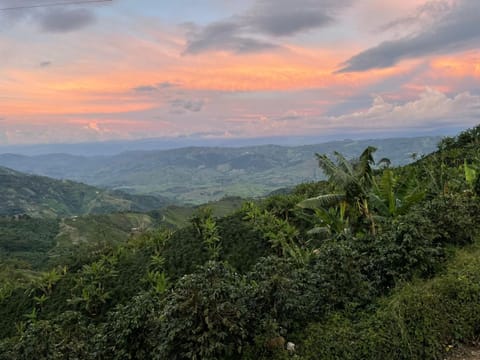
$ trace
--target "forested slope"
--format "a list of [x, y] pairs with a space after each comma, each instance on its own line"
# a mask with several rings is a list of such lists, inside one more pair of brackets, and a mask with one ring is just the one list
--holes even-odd
[[70, 259], [79, 262], [89, 258], [91, 253], [99, 250], [124, 244], [134, 235], [161, 227], [171, 229], [180, 229], [188, 225], [191, 217], [202, 208], [208, 206], [216, 217], [225, 216], [238, 210], [242, 204], [242, 200], [238, 198], [227, 198], [198, 207], [185, 206], [169, 206], [145, 213], [135, 212], [125, 212], [105, 214], [97, 214], [59, 218], [47, 218], [32, 217], [28, 215], [0, 216], [0, 278], [9, 278], [20, 282], [39, 276], [40, 272], [64, 263]]
[[316, 158], [329, 181], [299, 185], [287, 195], [275, 195], [258, 202], [246, 202], [240, 210], [226, 217], [217, 217], [207, 210], [200, 210], [191, 217], [190, 225], [176, 231], [161, 229], [134, 235], [126, 244], [104, 246], [79, 258], [71, 257], [34, 280], [17, 285], [3, 279], [0, 296], [0, 359], [288, 359], [439, 359], [458, 344], [471, 341], [480, 335], [480, 176], [480, 126], [441, 143], [437, 151], [408, 166], [392, 169], [386, 159], [375, 164], [373, 147], [367, 147], [353, 162], [336, 152], [333, 157], [321, 154]]
[[135, 196], [118, 192], [110, 192], [80, 183], [64, 180], [57, 180], [45, 177], [25, 174], [6, 168], [0, 167], [0, 216], [25, 214], [36, 217], [51, 217], [93, 214], [102, 214], [123, 211], [145, 211], [157, 209], [168, 204], [165, 200], [158, 197], [146, 196]]

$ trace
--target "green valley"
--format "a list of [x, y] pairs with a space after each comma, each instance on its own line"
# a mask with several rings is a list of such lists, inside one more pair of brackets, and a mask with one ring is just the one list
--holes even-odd
[[370, 145], [378, 147], [376, 155], [379, 159], [387, 156], [395, 166], [403, 165], [412, 161], [412, 156], [426, 154], [434, 150], [440, 137], [422, 137], [420, 138], [406, 138], [367, 140], [347, 140], [313, 145], [290, 147], [273, 145], [235, 148], [222, 148], [196, 147], [159, 151], [145, 151], [129, 152], [113, 156], [87, 157], [56, 154], [31, 157], [8, 154], [0, 155], [0, 164], [21, 171], [62, 179], [66, 178], [109, 189], [115, 189], [134, 194], [141, 194], [165, 197], [174, 202], [199, 204], [229, 196], [252, 197], [264, 196], [279, 188], [292, 187], [301, 182], [322, 180], [323, 176], [316, 165], [314, 153], [329, 153], [337, 150], [350, 159]]
[[300, 184], [259, 199], [227, 198], [198, 207], [172, 205], [143, 213], [128, 212], [55, 218], [36, 218], [25, 215], [2, 218], [0, 244], [2, 264], [0, 275], [0, 359], [279, 359], [394, 359], [440, 359], [459, 346], [471, 344], [480, 336], [479, 284], [480, 204], [480, 126], [441, 141], [436, 151], [407, 165], [394, 167], [388, 159], [376, 160], [376, 148], [369, 145], [352, 158], [338, 152], [315, 155], [325, 180]]
[[480, 360], [480, 0], [222, 0], [137, 1], [117, 0], [0, 0], [0, 360]]

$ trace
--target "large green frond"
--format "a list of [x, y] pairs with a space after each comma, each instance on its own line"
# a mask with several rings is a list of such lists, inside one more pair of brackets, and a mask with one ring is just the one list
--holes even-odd
[[424, 191], [416, 190], [403, 198], [403, 199], [399, 205], [398, 213], [402, 215], [408, 213], [408, 212], [413, 206], [417, 204], [425, 198], [426, 194]]
[[354, 177], [354, 168], [352, 164], [352, 161], [347, 160], [341, 153], [334, 151], [334, 155], [338, 163], [337, 168], [344, 172], [346, 176], [350, 177]]
[[341, 194], [326, 194], [328, 195], [323, 195], [305, 200], [296, 205], [304, 209], [310, 209], [314, 210], [320, 208], [327, 208], [336, 205], [345, 200], [345, 196]]
[[331, 235], [331, 231], [328, 227], [324, 226], [326, 227], [315, 227], [311, 229], [308, 231], [307, 232], [308, 235], [314, 235], [322, 239], [328, 239]]
[[373, 146], [369, 146], [364, 150], [360, 156], [356, 170], [357, 176], [364, 183], [367, 185], [371, 185], [372, 181], [372, 177], [373, 171], [372, 167], [375, 163], [373, 156], [377, 149]]
[[331, 179], [335, 177], [338, 170], [337, 165], [325, 154], [316, 154], [318, 161], [319, 166], [327, 177]]
[[396, 200], [395, 189], [397, 181], [394, 174], [392, 170], [388, 169], [383, 172], [382, 177], [378, 186], [378, 190], [379, 194], [388, 206], [388, 210], [390, 214], [394, 214], [396, 207]]

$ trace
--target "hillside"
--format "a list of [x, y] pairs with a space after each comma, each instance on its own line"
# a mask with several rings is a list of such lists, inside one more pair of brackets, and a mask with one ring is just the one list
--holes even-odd
[[0, 155], [0, 164], [20, 171], [62, 179], [70, 179], [101, 187], [120, 190], [134, 194], [144, 194], [167, 197], [178, 202], [199, 204], [229, 196], [251, 197], [264, 196], [277, 189], [294, 186], [300, 182], [321, 180], [323, 176], [317, 165], [314, 153], [329, 153], [339, 151], [349, 158], [353, 157], [369, 144], [378, 147], [376, 155], [378, 159], [385, 157], [389, 158], [393, 165], [399, 166], [412, 162], [412, 154], [427, 154], [434, 150], [440, 137], [423, 137], [357, 141], [349, 140], [313, 145], [290, 147], [272, 145], [235, 148], [220, 148], [199, 147], [160, 151], [149, 151], [129, 152], [114, 156], [94, 157], [87, 157], [58, 154], [31, 157], [8, 154]]
[[[47, 359], [261, 359], [431, 360], [444, 359], [458, 348], [474, 344], [480, 335], [480, 293], [480, 126], [453, 138], [443, 140], [437, 151], [407, 166], [399, 167], [380, 166], [374, 161], [375, 147], [366, 147], [353, 161], [340, 154], [333, 158], [324, 153], [317, 156], [320, 166], [328, 176], [327, 181], [300, 184], [287, 194], [277, 194], [255, 202], [247, 202], [238, 210], [226, 216], [216, 215], [207, 208], [197, 209], [182, 228], [134, 232], [127, 242], [103, 245], [108, 238], [88, 217], [45, 226], [42, 236], [46, 247], [51, 239], [44, 234], [69, 226], [82, 228], [102, 246], [82, 247], [84, 251], [57, 253], [55, 265], [38, 274], [24, 268], [21, 281], [10, 275], [16, 271], [7, 265], [0, 275], [0, 352], [2, 360]], [[111, 229], [133, 226], [149, 226], [149, 221], [131, 222], [106, 216], [101, 222], [111, 223]], [[171, 214], [154, 212], [151, 218], [163, 221], [176, 218]], [[28, 254], [28, 243], [21, 250]]]
[[0, 216], [25, 214], [35, 217], [51, 217], [90, 214], [98, 214], [125, 211], [146, 211], [156, 209], [163, 206], [167, 203], [160, 198], [148, 196], [134, 196], [117, 192], [106, 191], [84, 184], [66, 180], [57, 180], [45, 177], [25, 174], [6, 168], [0, 167]]
[[[12, 271], [10, 275], [14, 278], [25, 274], [25, 270], [33, 271], [31, 275], [40, 270], [44, 270], [69, 258], [81, 258], [82, 254], [87, 254], [93, 251], [125, 244], [131, 236], [144, 232], [153, 231], [161, 227], [172, 229], [179, 229], [188, 225], [191, 218], [204, 207], [178, 206], [171, 205], [157, 210], [145, 213], [121, 212], [123, 213], [95, 214], [62, 218], [34, 218], [27, 215], [15, 216], [0, 216], [0, 273], [8, 268]], [[207, 205], [216, 217], [223, 217], [236, 211], [242, 206], [242, 200], [238, 198], [227, 198]]]

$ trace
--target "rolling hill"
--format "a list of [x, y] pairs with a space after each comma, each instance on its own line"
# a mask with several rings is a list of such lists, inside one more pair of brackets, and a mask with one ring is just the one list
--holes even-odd
[[[61, 219], [36, 219], [23, 216], [6, 219], [0, 230], [6, 236], [0, 243], [0, 352], [5, 359], [110, 358], [113, 353], [128, 358], [206, 358], [229, 359], [420, 359], [431, 360], [447, 358], [460, 345], [476, 343], [479, 336], [480, 311], [478, 298], [480, 278], [480, 212], [479, 159], [480, 131], [478, 127], [452, 139], [443, 139], [437, 151], [407, 166], [374, 169], [371, 147], [349, 166], [340, 154], [337, 161], [326, 161], [319, 165], [331, 170], [327, 181], [299, 185], [289, 193], [246, 203], [241, 210], [221, 219], [209, 211], [198, 212], [188, 224], [174, 231], [141, 231], [162, 222], [183, 221], [193, 209], [171, 207], [146, 214], [128, 214], [94, 215]], [[231, 198], [216, 210], [221, 212], [240, 200]], [[136, 233], [125, 242], [120, 239], [130, 232]]]
[[[133, 236], [160, 228], [179, 229], [188, 225], [191, 218], [204, 206], [183, 206], [171, 205], [163, 208], [145, 213], [133, 212], [127, 212], [103, 214], [94, 214], [61, 218], [35, 218], [27, 215], [15, 216], [0, 216], [0, 274], [9, 268], [12, 279], [25, 274], [26, 269], [31, 276], [35, 275], [37, 270], [41, 270], [54, 265], [61, 259], [73, 257], [77, 258], [89, 252], [126, 243]], [[207, 204], [215, 217], [227, 216], [240, 208], [243, 202], [241, 198], [225, 198], [219, 201]]]
[[57, 180], [46, 177], [25, 174], [6, 168], [0, 167], [0, 216], [7, 216], [24, 214], [34, 217], [59, 217], [89, 214], [101, 214], [125, 211], [147, 211], [159, 208], [167, 204], [164, 199], [148, 196], [137, 196], [115, 192], [106, 191], [84, 184], [66, 180]]
[[291, 147], [272, 145], [235, 148], [211, 147], [192, 147], [172, 150], [127, 152], [119, 155], [87, 157], [62, 154], [41, 155], [33, 157], [9, 154], [0, 155], [0, 164], [20, 171], [62, 179], [70, 179], [105, 188], [119, 190], [133, 194], [142, 194], [167, 197], [178, 202], [198, 204], [231, 196], [252, 197], [263, 196], [279, 188], [290, 187], [302, 182], [320, 180], [323, 176], [318, 168], [314, 153], [324, 153], [341, 152], [347, 157], [353, 157], [370, 145], [376, 146], [378, 158], [389, 157], [394, 165], [403, 165], [411, 161], [413, 153], [426, 154], [434, 150], [440, 137], [419, 137], [376, 140], [348, 140], [312, 145]]

